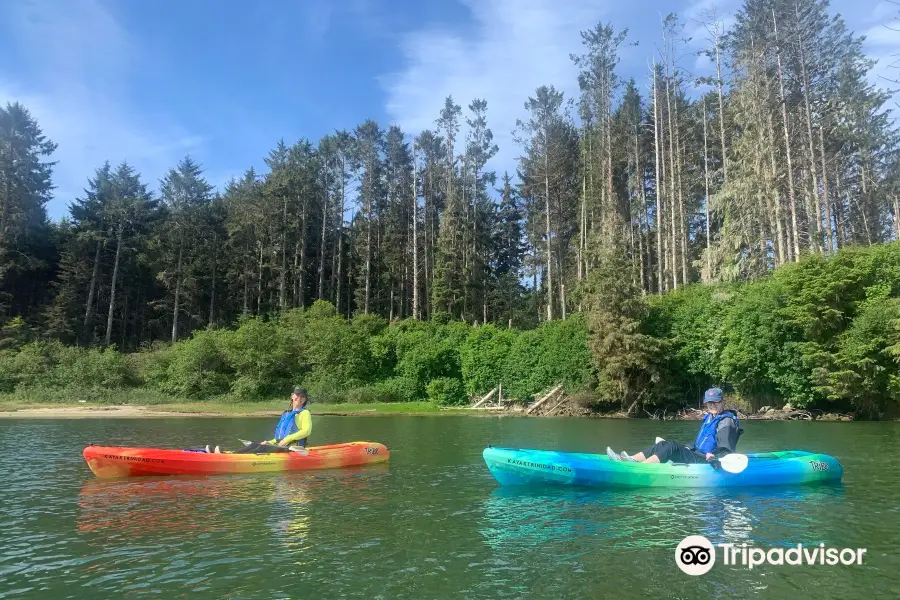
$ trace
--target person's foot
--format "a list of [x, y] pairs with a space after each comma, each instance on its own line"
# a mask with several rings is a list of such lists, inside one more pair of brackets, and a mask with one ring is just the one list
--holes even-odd
[[617, 454], [609, 447], [607, 447], [606, 452], [610, 460], [618, 461], [622, 460], [621, 456]]
[[622, 460], [632, 462], [638, 462], [637, 460], [630, 456], [624, 451], [622, 451], [620, 455]]
[[207, 453], [212, 453], [209, 445], [207, 444], [205, 447], [206, 454]]
[[214, 449], [214, 453], [220, 454], [221, 452], [220, 448], [217, 444]]

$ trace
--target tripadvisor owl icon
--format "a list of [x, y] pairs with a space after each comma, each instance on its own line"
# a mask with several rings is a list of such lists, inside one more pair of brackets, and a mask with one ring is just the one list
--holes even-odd
[[708, 539], [703, 536], [692, 535], [685, 538], [680, 542], [676, 548], [675, 555], [675, 560], [678, 567], [685, 573], [693, 576], [697, 576], [705, 574], [714, 566], [716, 557], [714, 546]]

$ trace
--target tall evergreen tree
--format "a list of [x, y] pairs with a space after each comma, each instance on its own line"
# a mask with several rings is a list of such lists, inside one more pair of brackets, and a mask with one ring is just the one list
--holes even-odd
[[169, 171], [160, 184], [162, 199], [167, 214], [157, 237], [157, 246], [161, 262], [159, 276], [170, 293], [162, 305], [171, 310], [171, 340], [176, 342], [180, 333], [179, 321], [183, 313], [188, 315], [191, 323], [202, 322], [201, 309], [197, 304], [198, 267], [202, 264], [198, 241], [201, 237], [200, 218], [212, 199], [212, 187], [202, 175], [202, 168], [189, 157], [185, 157], [177, 166]]
[[54, 270], [55, 249], [47, 244], [52, 238], [45, 207], [50, 198], [53, 187], [51, 180], [53, 163], [45, 159], [56, 150], [56, 144], [46, 138], [37, 122], [26, 108], [18, 103], [10, 103], [0, 109], [0, 318], [11, 316], [30, 316], [34, 309], [47, 299], [48, 281]]

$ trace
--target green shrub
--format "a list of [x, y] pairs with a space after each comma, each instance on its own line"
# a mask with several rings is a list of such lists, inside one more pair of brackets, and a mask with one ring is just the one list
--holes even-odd
[[351, 325], [353, 328], [368, 337], [378, 335], [384, 331], [388, 325], [387, 320], [377, 315], [360, 313], [355, 315], [352, 320]]
[[548, 372], [542, 358], [543, 352], [543, 340], [537, 329], [523, 332], [517, 336], [512, 345], [504, 363], [502, 374], [504, 389], [509, 396], [525, 400], [556, 383], [552, 381], [552, 374]]
[[443, 405], [462, 405], [467, 403], [468, 399], [466, 395], [462, 381], [460, 379], [445, 377], [441, 377], [435, 379], [428, 383], [426, 391], [428, 400], [436, 404]]
[[298, 366], [298, 356], [301, 352], [300, 340], [286, 337], [283, 329], [278, 327], [277, 323], [257, 318], [251, 318], [243, 321], [235, 331], [218, 331], [216, 340], [224, 351], [227, 367], [236, 374], [231, 392], [242, 398], [251, 399], [258, 399], [262, 396], [282, 392], [291, 386], [293, 381], [300, 373]]
[[[295, 380], [295, 385], [301, 385], [307, 388], [310, 395], [311, 401], [318, 403], [336, 403], [343, 402], [343, 396], [349, 390], [365, 386], [365, 382], [360, 380], [351, 380], [341, 377], [335, 378], [329, 373], [314, 372]], [[290, 393], [289, 389], [284, 393]]]
[[56, 367], [53, 379], [57, 386], [74, 387], [78, 389], [99, 388], [112, 390], [121, 389], [134, 385], [137, 379], [129, 361], [120, 353], [111, 348], [105, 349], [84, 349], [68, 347], [57, 355], [59, 361]]
[[14, 391], [16, 387], [17, 381], [13, 367], [16, 355], [18, 354], [18, 350], [0, 350], [0, 393], [10, 393]]
[[453, 319], [452, 315], [448, 312], [444, 311], [435, 311], [431, 317], [431, 322], [440, 325], [445, 325], [451, 322]]
[[156, 390], [162, 390], [165, 385], [169, 366], [173, 353], [171, 344], [156, 343], [142, 347], [140, 351], [126, 355], [136, 380], [136, 385]]
[[590, 388], [593, 382], [593, 373], [587, 341], [587, 329], [583, 317], [574, 316], [567, 319], [545, 323], [535, 330], [522, 332], [515, 338], [503, 366], [503, 385], [509, 396], [525, 400], [560, 383], [564, 384], [566, 391], [572, 393]]
[[348, 390], [344, 393], [342, 401], [345, 403], [354, 404], [366, 404], [378, 402], [378, 397], [374, 390], [368, 387], [361, 387]]
[[230, 369], [222, 348], [222, 340], [229, 332], [218, 330], [197, 331], [193, 337], [175, 344], [169, 352], [165, 379], [160, 382], [160, 390], [184, 398], [203, 399], [227, 393], [231, 385]]
[[66, 347], [59, 342], [41, 342], [26, 343], [19, 348], [18, 352], [10, 351], [3, 355], [4, 364], [0, 364], [0, 370], [4, 375], [0, 376], [6, 381], [5, 386], [17, 389], [44, 386], [57, 386], [56, 369], [59, 363], [60, 355], [67, 351]]
[[900, 347], [900, 298], [891, 298], [870, 302], [838, 340], [837, 351], [830, 359], [825, 367], [816, 370], [816, 379], [820, 389], [830, 399], [852, 400], [855, 406], [869, 416], [896, 415], [900, 406], [900, 371], [897, 351]]
[[690, 285], [660, 296], [650, 298], [650, 314], [648, 318], [648, 330], [653, 336], [671, 341], [669, 357], [673, 364], [667, 372], [677, 378], [672, 384], [684, 394], [696, 392], [721, 382], [721, 354], [725, 343], [724, 320], [735, 300], [737, 293], [735, 285]]
[[392, 327], [388, 330], [392, 340], [393, 353], [396, 357], [395, 375], [409, 380], [414, 386], [414, 397], [424, 397], [428, 383], [437, 378], [446, 377], [459, 379], [461, 376], [459, 348], [451, 339], [452, 325], [442, 327], [432, 323], [421, 323], [395, 329]]
[[591, 356], [587, 341], [587, 326], [582, 315], [576, 314], [564, 320], [559, 320], [544, 324], [538, 330], [542, 335], [544, 354], [543, 358], [547, 371], [553, 380], [563, 383], [567, 392], [572, 393], [589, 388], [593, 381], [591, 362]]
[[403, 377], [393, 377], [375, 383], [370, 387], [377, 397], [379, 402], [407, 402], [417, 400], [421, 398], [418, 392], [418, 387], [415, 382]]
[[346, 390], [359, 385], [368, 379], [374, 368], [369, 340], [362, 330], [351, 326], [343, 317], [339, 316], [329, 303], [318, 300], [308, 312], [304, 330], [289, 343], [296, 344], [296, 356], [302, 357], [292, 375], [296, 379], [305, 378], [317, 382], [326, 382], [335, 387], [334, 391]]
[[461, 372], [465, 386], [466, 393], [470, 396], [483, 395], [495, 387], [500, 381], [502, 374], [502, 369], [516, 336], [515, 332], [509, 329], [500, 329], [490, 324], [472, 329], [460, 349]]

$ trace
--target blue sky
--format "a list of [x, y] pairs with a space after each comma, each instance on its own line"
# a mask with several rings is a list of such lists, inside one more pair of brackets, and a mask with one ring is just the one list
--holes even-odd
[[[640, 44], [623, 50], [621, 72], [646, 87], [646, 76], [659, 33], [660, 13], [680, 12], [693, 39], [686, 51], [703, 45], [706, 33], [696, 21], [704, 10], [714, 8], [728, 21], [741, 0], [632, 0], [265, 0], [163, 0], [148, 2], [121, 0], [0, 0], [0, 103], [22, 101], [37, 118], [46, 134], [57, 143], [54, 199], [47, 208], [53, 219], [65, 215], [70, 201], [81, 194], [87, 179], [104, 160], [131, 162], [155, 190], [159, 178], [186, 153], [201, 162], [211, 183], [219, 187], [251, 166], [264, 171], [263, 158], [282, 136], [289, 143], [303, 136], [314, 141], [337, 128], [351, 128], [368, 118], [400, 125], [410, 135], [432, 126], [447, 93], [464, 106], [474, 97], [487, 98], [489, 122], [502, 149], [490, 166], [499, 171], [513, 168], [518, 151], [510, 136], [528, 95], [539, 85], [551, 83], [571, 97], [577, 94], [576, 72], [568, 55], [580, 52], [580, 32], [603, 20], [630, 31], [629, 39]], [[898, 8], [885, 0], [832, 0], [833, 10], [842, 12], [853, 31], [868, 34], [867, 50], [881, 61], [882, 73], [892, 52], [900, 52], [900, 34], [885, 28]], [[680, 64], [700, 75], [706, 68], [704, 61], [686, 55]]]

